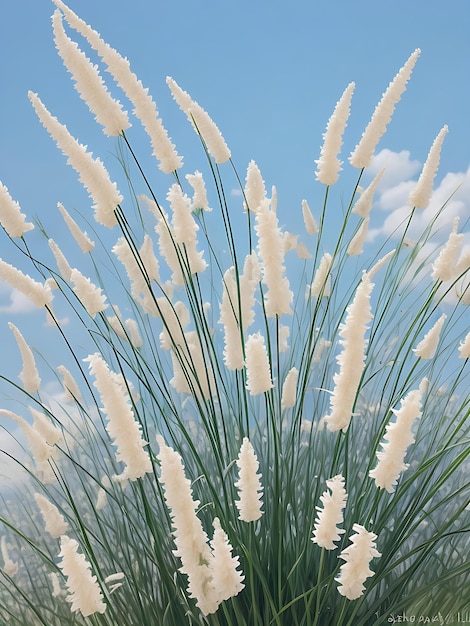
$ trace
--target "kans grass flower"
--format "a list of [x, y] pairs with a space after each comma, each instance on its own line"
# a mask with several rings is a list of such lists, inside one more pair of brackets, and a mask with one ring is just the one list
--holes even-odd
[[306, 200], [302, 200], [302, 213], [305, 227], [308, 234], [311, 235], [318, 233], [319, 229], [315, 219], [314, 218], [310, 208]]
[[54, 4], [63, 12], [69, 26], [81, 34], [101, 58], [106, 65], [107, 70], [134, 106], [133, 113], [142, 123], [150, 139], [153, 150], [153, 154], [159, 162], [159, 169], [165, 173], [170, 173], [182, 167], [182, 159], [178, 155], [158, 114], [157, 106], [142, 83], [131, 70], [130, 62], [102, 39], [98, 32], [94, 30], [79, 17], [67, 6], [60, 0], [53, 0]]
[[94, 249], [95, 245], [93, 241], [88, 237], [87, 233], [82, 231], [78, 225], [65, 208], [59, 201], [57, 206], [70, 232], [79, 246], [83, 253], [87, 253]]
[[106, 610], [106, 605], [103, 601], [103, 596], [96, 577], [92, 574], [90, 565], [83, 554], [78, 552], [78, 542], [64, 534], [61, 538], [61, 549], [59, 555], [61, 559], [59, 566], [66, 578], [66, 583], [69, 594], [66, 599], [71, 605], [71, 611], [74, 612], [80, 611], [85, 618], [96, 613], [103, 614]]
[[406, 88], [407, 83], [411, 76], [412, 71], [420, 54], [420, 49], [416, 49], [411, 55], [403, 66], [391, 82], [376, 107], [371, 119], [349, 159], [352, 166], [359, 168], [364, 168], [369, 166], [375, 149], [378, 143], [385, 132], [393, 114], [396, 105], [399, 101]]
[[122, 461], [126, 466], [120, 477], [122, 479], [136, 480], [153, 471], [152, 465], [148, 453], [144, 448], [148, 445], [142, 438], [141, 427], [135, 418], [128, 394], [122, 381], [115, 373], [111, 372], [107, 364], [99, 353], [94, 353], [84, 360], [89, 363], [89, 371], [95, 378], [94, 385], [99, 392], [104, 412], [108, 421], [106, 429], [117, 449], [116, 458], [118, 462]]
[[357, 214], [361, 217], [366, 218], [369, 214], [372, 208], [374, 195], [377, 186], [385, 170], [385, 168], [378, 172], [372, 181], [366, 189], [361, 191], [360, 196], [354, 205], [351, 212]]
[[201, 106], [190, 97], [188, 93], [181, 89], [174, 79], [167, 77], [166, 81], [173, 97], [178, 105], [185, 114], [203, 140], [210, 155], [214, 158], [216, 163], [224, 163], [230, 159], [231, 153], [220, 131], [208, 114]]
[[232, 557], [232, 547], [229, 542], [227, 535], [221, 526], [219, 518], [215, 518], [213, 522], [214, 532], [213, 538], [211, 542], [211, 546], [213, 553], [213, 558], [211, 563], [212, 579], [215, 589], [216, 601], [219, 603], [237, 595], [244, 589], [244, 575], [239, 569], [239, 557]]
[[88, 314], [93, 318], [99, 313], [105, 310], [109, 306], [106, 302], [106, 296], [102, 293], [102, 289], [93, 284], [91, 280], [83, 275], [78, 269], [73, 268], [70, 275], [70, 280], [73, 286], [73, 290], [76, 295], [85, 308]]
[[416, 208], [426, 208], [429, 204], [433, 189], [433, 184], [439, 164], [442, 145], [445, 137], [448, 131], [448, 127], [444, 126], [440, 131], [433, 143], [417, 183], [410, 195], [408, 199], [408, 204]]
[[355, 83], [351, 82], [346, 88], [336, 105], [333, 113], [327, 125], [326, 131], [323, 135], [324, 142], [321, 149], [320, 158], [315, 161], [318, 169], [315, 173], [316, 179], [327, 186], [332, 185], [337, 181], [341, 167], [341, 162], [338, 158], [342, 143], [342, 137], [347, 124], [350, 112], [350, 105], [355, 86]]
[[460, 252], [464, 236], [462, 233], [458, 233], [459, 217], [455, 217], [453, 223], [453, 229], [449, 236], [448, 240], [442, 248], [438, 256], [435, 260], [432, 266], [432, 272], [431, 277], [435, 280], [440, 280], [444, 282], [452, 280], [458, 276], [457, 270]]
[[52, 116], [36, 93], [29, 91], [28, 96], [40, 121], [56, 143], [58, 147], [67, 158], [67, 162], [77, 172], [80, 181], [84, 186], [94, 202], [95, 218], [97, 222], [107, 227], [113, 227], [117, 222], [115, 211], [123, 199], [115, 183], [111, 182], [108, 172], [100, 159], [93, 159], [92, 154], [86, 151], [86, 147], [80, 144], [69, 132], [66, 126], [60, 123], [57, 118]]
[[19, 567], [17, 562], [14, 562], [10, 557], [5, 536], [3, 535], [0, 541], [0, 548], [2, 556], [4, 562], [3, 566], [3, 570], [8, 577], [14, 577], [18, 572]]
[[283, 384], [281, 398], [281, 408], [282, 410], [293, 407], [296, 401], [297, 384], [299, 372], [297, 368], [292, 367], [287, 374]]
[[463, 358], [467, 359], [470, 358], [470, 331], [466, 336], [461, 344], [460, 343], [459, 350], [459, 358]]
[[358, 524], [354, 524], [353, 527], [355, 534], [350, 537], [351, 544], [341, 552], [339, 557], [346, 562], [341, 567], [339, 575], [335, 580], [339, 583], [338, 592], [350, 600], [358, 599], [365, 591], [364, 581], [374, 573], [369, 569], [369, 564], [372, 559], [382, 555], [376, 550], [376, 543], [377, 535], [372, 532], [368, 532], [364, 527]]
[[7, 187], [0, 182], [0, 223], [10, 237], [22, 237], [24, 233], [34, 228], [34, 225], [25, 221], [26, 217], [21, 211], [20, 205], [10, 195]]
[[252, 212], [257, 213], [266, 201], [266, 192], [265, 183], [263, 179], [259, 168], [253, 159], [251, 160], [248, 166], [246, 175], [244, 193], [247, 209]]
[[333, 257], [329, 253], [325, 253], [322, 257], [319, 265], [314, 277], [313, 281], [308, 289], [308, 295], [311, 297], [329, 297], [331, 292], [331, 278], [330, 274], [333, 261]]
[[376, 453], [378, 460], [376, 467], [369, 472], [369, 476], [374, 479], [376, 486], [392, 493], [394, 489], [400, 474], [409, 467], [404, 461], [408, 447], [414, 442], [414, 436], [412, 432], [412, 427], [415, 420], [421, 417], [422, 396], [428, 381], [425, 377], [421, 383], [419, 389], [411, 391], [402, 401], [399, 410], [392, 409], [392, 413], [396, 416], [395, 422], [391, 422], [387, 425], [384, 440], [381, 444], [381, 450]]
[[49, 501], [46, 497], [39, 493], [34, 493], [34, 499], [41, 513], [45, 526], [45, 530], [50, 534], [52, 538], [58, 538], [65, 534], [69, 527], [63, 516], [59, 511], [56, 506]]
[[8, 283], [13, 288], [23, 293], [33, 304], [39, 308], [46, 307], [51, 304], [53, 297], [52, 291], [49, 284], [45, 283], [44, 285], [32, 279], [29, 275], [25, 274], [15, 267], [0, 259], [0, 279]]
[[351, 240], [347, 249], [347, 254], [350, 256], [354, 256], [358, 255], [362, 253], [364, 244], [368, 233], [369, 217], [366, 217], [361, 223], [357, 231]]
[[443, 314], [414, 349], [413, 350], [417, 357], [424, 359], [431, 359], [434, 355], [438, 346], [441, 331], [447, 316]]
[[274, 387], [272, 380], [270, 364], [263, 336], [259, 333], [249, 335], [245, 345], [245, 349], [246, 361], [245, 360], [247, 378], [246, 387], [249, 391], [251, 395], [257, 395], [265, 392]]
[[180, 571], [188, 576], [188, 595], [196, 600], [197, 605], [205, 615], [215, 612], [219, 603], [212, 581], [213, 577], [212, 569], [213, 555], [208, 543], [208, 538], [196, 513], [199, 503], [193, 499], [190, 481], [185, 476], [184, 467], [181, 457], [175, 450], [166, 445], [162, 437], [158, 434], [157, 439], [159, 450], [157, 457], [160, 463], [161, 471], [159, 481], [164, 487], [164, 496], [172, 521], [172, 533], [174, 537], [176, 548], [174, 553], [181, 561]]
[[280, 316], [284, 314], [292, 314], [293, 293], [290, 289], [289, 279], [285, 275], [285, 254], [282, 234], [278, 224], [278, 219], [275, 213], [265, 203], [258, 210], [255, 217], [256, 221], [255, 229], [258, 239], [257, 248], [261, 266], [262, 282], [268, 287], [264, 297], [266, 315], [269, 317]]
[[109, 136], [118, 135], [131, 126], [128, 117], [119, 102], [113, 99], [105, 86], [97, 68], [80, 49], [66, 34], [64, 30], [61, 11], [57, 8], [52, 17], [54, 39], [57, 50], [67, 69], [72, 75], [75, 88], [90, 110], [95, 116], [95, 120], [103, 126], [103, 132]]
[[344, 522], [343, 511], [346, 505], [347, 498], [347, 494], [344, 487], [345, 483], [343, 476], [339, 474], [325, 481], [330, 492], [330, 494], [327, 489], [320, 498], [323, 507], [316, 507], [317, 513], [312, 537], [312, 541], [321, 547], [331, 551], [337, 547], [334, 542], [340, 540], [340, 535], [344, 533], [345, 529], [337, 528]]
[[368, 274], [364, 273], [353, 300], [347, 309], [345, 321], [340, 326], [339, 337], [343, 350], [336, 358], [340, 369], [334, 376], [335, 385], [330, 400], [330, 412], [325, 418], [329, 431], [347, 430], [352, 416], [355, 399], [364, 368], [366, 343], [365, 333], [372, 318], [370, 303], [370, 298], [373, 287]]
[[239, 499], [235, 501], [239, 514], [239, 519], [246, 522], [252, 522], [257, 520], [261, 517], [263, 513], [261, 509], [262, 503], [263, 488], [260, 481], [261, 475], [258, 471], [259, 463], [251, 443], [247, 437], [244, 437], [236, 463], [239, 470], [239, 478], [235, 485], [237, 487]]
[[19, 377], [23, 385], [24, 390], [28, 393], [32, 394], [38, 391], [41, 384], [41, 380], [38, 373], [33, 353], [20, 331], [13, 323], [9, 322], [8, 325], [14, 336], [20, 352], [22, 360], [22, 370]]

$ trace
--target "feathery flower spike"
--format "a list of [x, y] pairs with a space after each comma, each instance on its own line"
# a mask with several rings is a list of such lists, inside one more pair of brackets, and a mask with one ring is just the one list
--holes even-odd
[[63, 61], [65, 66], [72, 76], [75, 88], [81, 97], [95, 116], [95, 120], [103, 127], [103, 132], [109, 136], [117, 136], [130, 127], [129, 119], [119, 102], [113, 99], [105, 86], [97, 68], [71, 39], [65, 33], [62, 21], [62, 14], [57, 8], [52, 17], [52, 21], [55, 44], [58, 52]]
[[412, 427], [415, 420], [421, 417], [421, 399], [428, 381], [425, 377], [421, 383], [419, 389], [409, 392], [401, 402], [399, 410], [392, 409], [392, 413], [396, 416], [396, 421], [387, 424], [384, 440], [381, 444], [381, 450], [376, 453], [378, 462], [375, 468], [369, 472], [369, 476], [374, 479], [377, 487], [385, 489], [389, 492], [393, 492], [400, 474], [407, 469], [408, 465], [404, 461], [408, 447], [414, 442], [414, 436], [412, 432]]
[[44, 307], [51, 304], [53, 297], [49, 284], [42, 284], [36, 281], [26, 274], [23, 274], [20, 270], [0, 259], [0, 279], [8, 283], [11, 287], [20, 291], [39, 308]]
[[92, 576], [91, 567], [84, 555], [78, 552], [78, 542], [70, 538], [66, 535], [61, 536], [61, 546], [59, 567], [67, 578], [66, 583], [69, 594], [66, 599], [71, 605], [71, 612], [80, 611], [84, 617], [91, 615], [97, 612], [103, 614], [106, 609], [106, 605], [103, 601], [103, 597], [96, 576]]
[[70, 280], [73, 284], [73, 290], [89, 314], [93, 319], [97, 313], [104, 311], [109, 306], [106, 303], [106, 298], [101, 289], [94, 285], [89, 278], [85, 277], [78, 269], [73, 268], [70, 275]]
[[14, 336], [21, 354], [23, 366], [19, 377], [23, 385], [24, 390], [31, 394], [36, 392], [40, 389], [41, 381], [36, 366], [33, 353], [20, 331], [13, 323], [9, 322], [8, 325]]
[[347, 495], [344, 486], [344, 477], [340, 474], [327, 480], [326, 483], [330, 493], [326, 490], [320, 498], [323, 508], [316, 506], [317, 514], [312, 537], [312, 541], [321, 547], [330, 550], [336, 549], [335, 541], [340, 540], [340, 535], [344, 533], [344, 529], [338, 529], [337, 526], [343, 523], [343, 511], [346, 505]]
[[367, 273], [364, 273], [353, 300], [347, 308], [345, 321], [340, 326], [339, 336], [343, 350], [336, 358], [340, 369], [334, 376], [335, 387], [330, 398], [330, 414], [324, 417], [329, 431], [347, 430], [351, 419], [355, 399], [362, 374], [364, 369], [366, 344], [365, 333], [372, 318], [370, 303], [370, 298], [373, 286]]
[[64, 390], [65, 396], [66, 401], [81, 401], [81, 393], [79, 387], [77, 383], [68, 369], [65, 366], [61, 365], [56, 368], [58, 372], [62, 377], [62, 382]]
[[161, 470], [160, 481], [164, 487], [164, 496], [172, 521], [172, 533], [175, 541], [176, 549], [174, 553], [181, 561], [180, 571], [188, 576], [188, 594], [195, 599], [198, 606], [205, 615], [215, 612], [218, 606], [218, 602], [212, 580], [212, 571], [213, 555], [208, 543], [208, 538], [196, 513], [199, 503], [193, 499], [190, 481], [185, 476], [183, 463], [180, 455], [173, 449], [165, 444], [163, 437], [157, 434], [157, 441], [159, 448], [158, 458]]
[[77, 173], [81, 182], [94, 202], [95, 220], [106, 227], [113, 227], [117, 222], [115, 211], [123, 198], [117, 189], [116, 184], [111, 182], [108, 172], [100, 159], [93, 159], [92, 154], [86, 151], [86, 147], [80, 144], [69, 132], [65, 125], [61, 124], [47, 109], [37, 95], [29, 90], [28, 96], [42, 124], [54, 140], [59, 148], [67, 158], [67, 162]]
[[351, 240], [346, 253], [350, 256], [354, 256], [358, 255], [362, 253], [364, 244], [368, 233], [369, 217], [366, 217], [362, 222], [353, 238]]
[[21, 213], [21, 209], [18, 202], [14, 201], [9, 193], [8, 188], [0, 182], [0, 223], [10, 237], [22, 237], [24, 233], [34, 228], [34, 225], [25, 221], [25, 215]]
[[336, 105], [333, 113], [328, 122], [326, 130], [323, 136], [324, 143], [321, 149], [320, 158], [315, 161], [318, 169], [315, 173], [316, 179], [327, 186], [332, 185], [337, 181], [342, 163], [338, 158], [342, 143], [342, 137], [347, 124], [350, 112], [350, 105], [355, 86], [355, 82], [351, 82], [346, 88]]
[[99, 34], [88, 25], [60, 0], [53, 0], [54, 4], [62, 11], [69, 26], [81, 34], [101, 58], [106, 65], [107, 70], [134, 106], [133, 113], [142, 123], [150, 139], [153, 150], [153, 154], [159, 162], [158, 168], [165, 173], [171, 173], [182, 166], [182, 159], [178, 155], [159, 117], [156, 105], [143, 84], [131, 70], [129, 61], [121, 55], [101, 38]]
[[399, 101], [405, 89], [413, 69], [420, 54], [420, 49], [416, 49], [409, 58], [390, 83], [376, 107], [371, 119], [362, 136], [360, 141], [356, 146], [349, 159], [352, 166], [359, 168], [364, 168], [370, 165], [374, 151], [378, 143], [385, 132], [387, 126], [390, 121], [396, 105]]
[[372, 181], [367, 188], [360, 193], [360, 197], [355, 203], [353, 207], [352, 212], [364, 218], [368, 216], [372, 208], [374, 194], [377, 186], [385, 170], [385, 168], [378, 172]]
[[259, 211], [266, 201], [266, 192], [265, 183], [263, 179], [259, 168], [253, 159], [251, 160], [248, 166], [246, 175], [244, 193], [246, 200], [246, 206], [248, 210], [254, 213]]
[[461, 344], [460, 343], [459, 350], [459, 358], [463, 358], [467, 359], [470, 358], [470, 331], [466, 336]]
[[208, 114], [201, 106], [190, 97], [188, 93], [181, 89], [174, 79], [167, 77], [166, 81], [174, 99], [180, 108], [186, 115], [188, 119], [205, 142], [209, 154], [215, 159], [216, 163], [224, 163], [230, 159], [231, 153], [220, 131]]
[[235, 501], [239, 514], [239, 519], [246, 522], [250, 522], [258, 520], [262, 515], [262, 500], [263, 488], [260, 481], [261, 475], [258, 473], [259, 463], [251, 443], [247, 437], [244, 437], [240, 450], [238, 458], [236, 462], [239, 470], [239, 479], [235, 484], [238, 490], [239, 500]]
[[52, 504], [46, 497], [39, 493], [35, 493], [34, 498], [43, 518], [45, 525], [45, 530], [50, 534], [52, 538], [58, 538], [66, 533], [68, 528], [68, 524], [55, 505]]
[[264, 295], [266, 317], [280, 316], [284, 314], [292, 314], [291, 304], [294, 295], [290, 288], [289, 280], [285, 275], [285, 254], [282, 234], [278, 224], [278, 219], [275, 213], [270, 209], [265, 201], [257, 211], [255, 216], [256, 222], [255, 229], [258, 239], [257, 247], [262, 271], [262, 281], [268, 289]]
[[414, 349], [413, 350], [417, 357], [424, 359], [431, 359], [435, 354], [439, 341], [441, 331], [447, 316], [443, 314]]
[[144, 448], [147, 444], [142, 438], [141, 425], [136, 421], [126, 388], [122, 378], [110, 370], [108, 366], [98, 352], [87, 357], [85, 361], [89, 363], [89, 371], [95, 378], [94, 386], [98, 390], [108, 422], [106, 429], [117, 448], [116, 459], [123, 462], [126, 466], [119, 478], [134, 480], [141, 478], [147, 473], [152, 472], [152, 464], [148, 454]]
[[461, 247], [464, 237], [463, 233], [458, 233], [459, 217], [455, 217], [453, 223], [453, 229], [446, 243], [441, 250], [438, 256], [435, 260], [432, 266], [432, 272], [431, 276], [434, 280], [449, 281], [458, 276], [456, 272], [458, 265], [459, 256]]
[[62, 277], [67, 281], [71, 280], [72, 269], [62, 251], [58, 245], [53, 239], [49, 239], [48, 244], [55, 258], [58, 269]]
[[259, 333], [249, 335], [245, 345], [246, 363], [246, 369], [247, 379], [246, 386], [251, 395], [257, 395], [266, 392], [274, 386], [272, 382], [270, 365], [264, 339], [264, 337]]
[[381, 556], [376, 547], [376, 543], [377, 535], [372, 532], [368, 532], [364, 527], [358, 524], [354, 524], [353, 527], [355, 534], [350, 537], [351, 545], [342, 551], [339, 557], [346, 562], [341, 567], [339, 575], [335, 580], [339, 583], [338, 592], [350, 600], [356, 599], [362, 595], [365, 589], [363, 584], [366, 579], [374, 574], [369, 568], [369, 564], [372, 558]]
[[429, 204], [433, 189], [433, 184], [439, 164], [442, 145], [445, 137], [448, 131], [448, 127], [446, 124], [438, 134], [432, 145], [415, 188], [410, 194], [408, 200], [408, 204], [416, 208], [426, 208]]
[[298, 372], [297, 368], [293, 367], [289, 371], [284, 381], [282, 389], [281, 400], [281, 408], [282, 410], [293, 407], [295, 404], [296, 400], [297, 384], [299, 372]]
[[329, 297], [331, 290], [331, 281], [330, 272], [333, 261], [333, 257], [329, 253], [325, 253], [321, 259], [319, 266], [315, 274], [314, 279], [308, 291], [308, 295], [312, 297], [319, 297], [320, 295], [324, 297]]
[[83, 253], [87, 253], [94, 249], [95, 244], [88, 236], [86, 232], [83, 232], [75, 221], [70, 215], [62, 204], [59, 202], [57, 206], [70, 232], [81, 249]]
[[206, 212], [211, 212], [212, 208], [208, 204], [207, 193], [205, 184], [202, 173], [196, 170], [194, 174], [186, 174], [186, 179], [193, 189], [193, 195], [191, 203], [191, 211], [201, 209]]
[[6, 541], [6, 537], [3, 535], [0, 542], [0, 547], [2, 555], [3, 561], [4, 561], [3, 570], [7, 575], [11, 577], [15, 576], [18, 572], [18, 563], [13, 561], [10, 557], [9, 554]]
[[319, 230], [318, 226], [315, 220], [308, 204], [306, 200], [302, 200], [302, 211], [305, 227], [308, 234], [311, 235], [316, 234]]
[[243, 590], [244, 586], [243, 581], [245, 576], [237, 569], [239, 566], [239, 557], [232, 557], [232, 547], [229, 542], [227, 535], [220, 525], [220, 520], [216, 517], [213, 522], [214, 533], [211, 545], [213, 553], [213, 559], [211, 568], [217, 601], [219, 603], [237, 595]]
[[40, 432], [39, 432], [28, 423], [23, 417], [19, 416], [13, 412], [5, 409], [0, 409], [0, 416], [11, 419], [19, 425], [24, 434], [35, 463], [39, 465], [49, 460], [53, 452], [53, 448], [46, 441]]

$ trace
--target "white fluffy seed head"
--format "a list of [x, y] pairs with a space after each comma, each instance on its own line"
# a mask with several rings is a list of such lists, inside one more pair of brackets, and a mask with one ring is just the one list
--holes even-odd
[[8, 188], [0, 182], [0, 223], [10, 237], [22, 237], [24, 233], [34, 228], [34, 224], [25, 222], [25, 215], [21, 211], [20, 205], [15, 201], [13, 199], [9, 193]]
[[261, 484], [261, 474], [258, 473], [259, 463], [251, 443], [246, 436], [242, 443], [237, 461], [237, 465], [239, 470], [239, 479], [235, 484], [238, 490], [239, 499], [235, 503], [239, 512], [239, 519], [246, 522], [250, 522], [258, 520], [262, 515], [262, 500], [263, 488]]

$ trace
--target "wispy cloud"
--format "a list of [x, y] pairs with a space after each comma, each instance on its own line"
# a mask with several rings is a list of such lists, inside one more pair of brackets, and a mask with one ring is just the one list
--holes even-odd
[[[400, 238], [412, 208], [407, 203], [409, 194], [415, 185], [421, 166], [419, 162], [411, 159], [409, 151], [394, 152], [385, 148], [374, 157], [371, 167], [365, 172], [372, 177], [381, 169], [385, 168], [384, 174], [377, 188], [374, 208], [387, 214], [384, 219], [383, 213], [369, 230], [369, 241], [380, 237]], [[408, 230], [410, 238], [418, 237], [433, 220], [438, 211], [444, 206], [435, 223], [435, 243], [441, 243], [446, 240], [452, 227], [453, 219], [460, 215], [462, 227], [470, 217], [470, 166], [466, 172], [451, 172], [445, 175], [435, 187], [429, 206], [423, 210], [416, 210]]]
[[15, 289], [12, 289], [6, 282], [0, 282], [0, 301], [2, 302], [0, 305], [0, 313], [25, 314], [37, 310], [36, 306], [21, 292]]

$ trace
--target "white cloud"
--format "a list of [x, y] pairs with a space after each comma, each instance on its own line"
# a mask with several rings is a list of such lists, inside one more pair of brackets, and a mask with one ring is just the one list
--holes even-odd
[[420, 171], [421, 163], [417, 160], [410, 159], [410, 152], [406, 150], [397, 153], [387, 149], [383, 149], [373, 157], [371, 165], [367, 168], [365, 173], [373, 178], [380, 170], [385, 169], [384, 173], [377, 187], [378, 190], [383, 189], [389, 189], [404, 181], [408, 180]]
[[3, 427], [0, 431], [0, 489], [5, 488], [14, 488], [23, 483], [27, 480], [28, 474], [14, 459], [27, 462], [26, 452], [17, 441], [24, 441], [23, 433], [17, 426], [12, 427], [9, 423], [9, 427], [6, 431]]
[[241, 189], [237, 188], [233, 188], [232, 190], [231, 188], [231, 196], [234, 196], [239, 197], [243, 196], [243, 192]]
[[[407, 203], [408, 197], [415, 184], [420, 167], [419, 161], [411, 160], [409, 151], [394, 152], [384, 149], [374, 157], [371, 167], [365, 172], [373, 176], [385, 166], [385, 171], [378, 185], [374, 201], [374, 208], [386, 213], [386, 217], [376, 212], [369, 233], [368, 240], [372, 241], [378, 237], [400, 238], [411, 213], [411, 208]], [[460, 215], [462, 226], [470, 217], [470, 166], [466, 172], [452, 172], [445, 175], [435, 188], [429, 206], [425, 209], [416, 210], [407, 232], [411, 239], [418, 239], [428, 225], [435, 220], [433, 228], [433, 243], [443, 243], [451, 231], [454, 218]], [[470, 243], [470, 232], [467, 241]]]
[[21, 292], [16, 289], [12, 289], [6, 282], [0, 282], [0, 297], [2, 301], [9, 300], [8, 304], [0, 304], [0, 313], [15, 313], [13, 314], [22, 313], [28, 313], [37, 309], [35, 305]]

